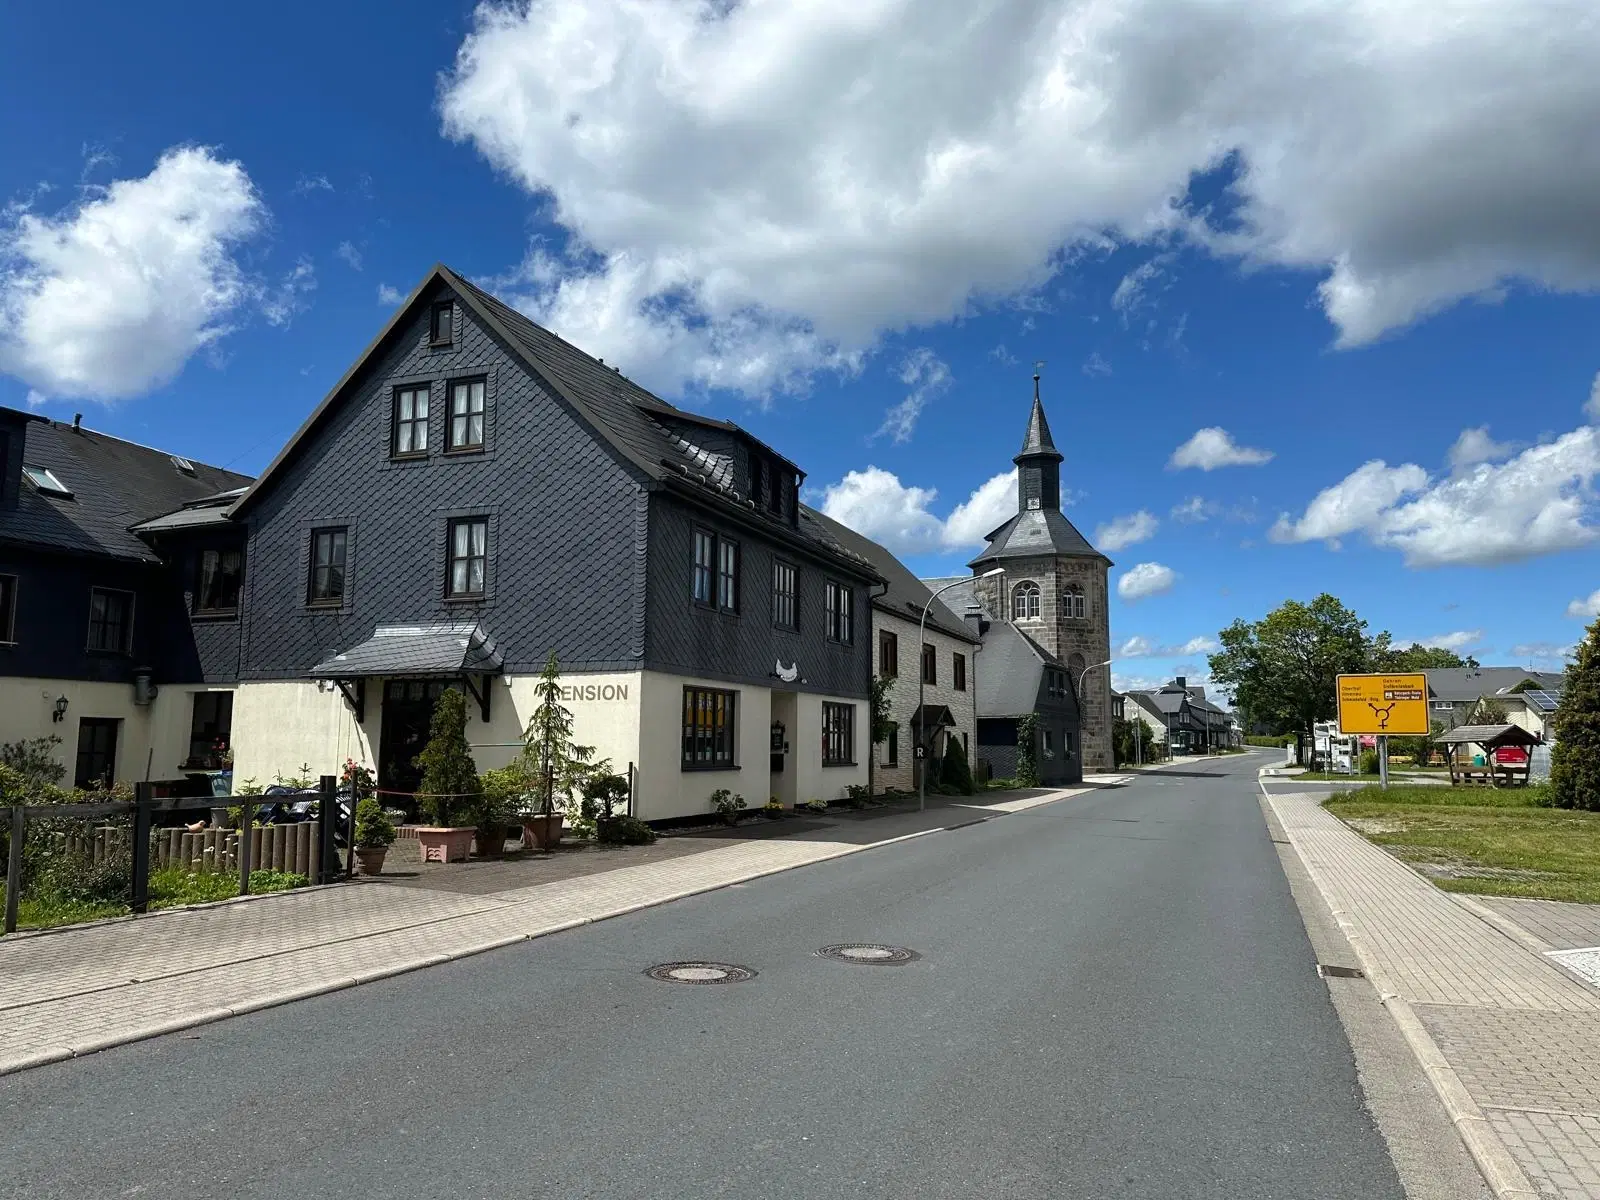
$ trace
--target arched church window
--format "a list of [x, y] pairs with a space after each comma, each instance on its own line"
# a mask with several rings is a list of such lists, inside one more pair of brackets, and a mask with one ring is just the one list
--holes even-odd
[[1018, 583], [1013, 590], [1012, 603], [1012, 620], [1018, 620], [1039, 618], [1041, 611], [1041, 589], [1037, 583], [1031, 580]]
[[1081, 588], [1076, 584], [1068, 586], [1063, 595], [1062, 602], [1063, 616], [1069, 619], [1087, 619], [1087, 608], [1086, 599]]

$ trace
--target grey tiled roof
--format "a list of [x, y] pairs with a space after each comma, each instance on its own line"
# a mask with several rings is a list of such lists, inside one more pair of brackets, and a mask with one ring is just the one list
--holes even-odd
[[[809, 506], [801, 506], [802, 518], [814, 523], [846, 549], [868, 560], [888, 584], [883, 596], [873, 596], [874, 608], [911, 621], [918, 621], [932, 593], [891, 551]], [[928, 613], [927, 625], [950, 636], [974, 643], [978, 641], [971, 629], [946, 603], [943, 597], [933, 601]], [[946, 596], [952, 595], [960, 589], [953, 589]]]
[[1060, 668], [1062, 664], [1009, 622], [999, 621], [991, 624], [983, 639], [982, 648], [975, 671], [977, 683], [977, 712], [980, 717], [1014, 717], [1033, 712], [1037, 708], [1042, 673], [1046, 665]]
[[1034, 396], [1024, 443], [1021, 452], [1015, 457], [1019, 459], [1032, 457], [1053, 458], [1059, 461], [1063, 458], [1055, 446], [1038, 392], [1038, 384], [1036, 379]]
[[1474, 743], [1486, 746], [1503, 745], [1530, 745], [1538, 742], [1540, 737], [1512, 724], [1460, 726], [1434, 737], [1435, 744], [1461, 744]]
[[1021, 557], [1054, 556], [1104, 558], [1057, 508], [1043, 508], [1020, 512], [988, 536], [988, 546], [967, 565], [974, 568], [999, 559]]
[[310, 678], [354, 678], [378, 676], [497, 674], [503, 663], [493, 641], [477, 622], [378, 625], [370, 638], [312, 668]]
[[1516, 686], [1525, 680], [1532, 679], [1541, 690], [1558, 691], [1563, 687], [1564, 676], [1560, 673], [1530, 671], [1516, 667], [1480, 667], [1425, 670], [1431, 698], [1442, 701], [1462, 702], [1475, 700], [1482, 696], [1491, 696]]
[[30, 420], [25, 423], [23, 460], [26, 466], [47, 468], [73, 493], [71, 498], [40, 492], [24, 478], [16, 511], [0, 512], [0, 540], [148, 562], [160, 560], [130, 529], [140, 522], [175, 511], [187, 503], [249, 482], [249, 477], [200, 463], [192, 463], [193, 475], [180, 470], [169, 453], [84, 428], [46, 420]]
[[[535, 322], [441, 264], [435, 266], [310, 416], [235, 509], [242, 512], [296, 450], [298, 444], [332, 407], [344, 388], [437, 278], [454, 291], [526, 364], [565, 400], [596, 435], [648, 478], [690, 490], [707, 500], [738, 506], [745, 516], [765, 520], [779, 537], [794, 537], [792, 529], [735, 489], [731, 459], [697, 444], [694, 428], [739, 437], [804, 475], [794, 463], [734, 423], [680, 410]], [[862, 566], [870, 566], [863, 558], [808, 534], [803, 526], [799, 534], [818, 547]]]
[[133, 532], [141, 534], [151, 534], [216, 525], [226, 525], [229, 521], [228, 510], [232, 504], [246, 489], [243, 485], [197, 501], [191, 501], [175, 511], [133, 525]]

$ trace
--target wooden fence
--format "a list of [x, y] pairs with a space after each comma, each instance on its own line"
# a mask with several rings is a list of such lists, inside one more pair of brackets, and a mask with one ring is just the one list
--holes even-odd
[[[193, 872], [233, 872], [239, 869], [240, 834], [238, 830], [209, 828], [198, 831], [176, 828], [152, 830], [149, 862], [153, 871], [174, 867]], [[251, 861], [253, 869], [302, 874], [315, 881], [318, 877], [320, 857], [316, 822], [306, 821], [288, 824], [251, 827]], [[131, 830], [126, 826], [100, 826], [85, 831], [55, 835], [55, 849], [59, 852], [84, 856], [97, 866], [106, 861], [130, 855]]]

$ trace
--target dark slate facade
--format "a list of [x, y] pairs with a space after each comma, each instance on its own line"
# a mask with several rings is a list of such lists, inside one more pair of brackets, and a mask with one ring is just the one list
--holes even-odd
[[[184, 469], [169, 454], [87, 429], [0, 409], [0, 576], [9, 577], [12, 612], [0, 612], [0, 675], [131, 684], [137, 668], [148, 668], [155, 683], [196, 683], [232, 675], [237, 655], [212, 653], [208, 633], [191, 621], [182, 562], [132, 531], [138, 522], [247, 481], [245, 477], [194, 462]], [[132, 595], [131, 632], [123, 651], [89, 649], [91, 591], [98, 587]], [[23, 468], [48, 469], [71, 495], [42, 489], [24, 475]], [[0, 741], [8, 731], [0, 720]]]
[[[798, 689], [862, 698], [870, 677], [869, 565], [799, 527], [796, 468], [737, 427], [677, 410], [444, 269], [436, 267], [232, 513], [249, 533], [239, 679], [307, 679], [312, 667], [363, 641], [382, 623], [477, 621], [493, 639], [508, 674], [536, 674], [553, 649], [566, 671], [655, 670], [771, 687], [777, 661], [800, 666]], [[693, 531], [697, 526], [738, 542], [740, 588], [737, 614], [693, 603]], [[488, 518], [487, 579], [482, 599], [453, 601], [446, 596], [447, 532], [452, 518]], [[345, 600], [334, 609], [307, 604], [312, 532], [334, 526], [348, 531]], [[463, 454], [446, 451], [449, 384], [475, 378], [486, 381], [484, 447]], [[397, 459], [392, 438], [397, 389], [429, 388], [428, 452], [416, 459]], [[772, 562], [779, 555], [800, 569], [799, 632], [777, 630], [771, 620]], [[856, 637], [849, 647], [827, 641], [823, 621], [825, 579], [847, 582], [853, 590]], [[450, 303], [451, 344], [434, 345], [434, 312]]]

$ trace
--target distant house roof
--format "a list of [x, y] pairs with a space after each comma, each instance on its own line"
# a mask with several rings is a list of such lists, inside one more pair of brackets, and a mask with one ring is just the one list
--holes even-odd
[[[869, 560], [888, 585], [883, 595], [873, 597], [873, 606], [879, 610], [914, 622], [918, 620], [933, 593], [888, 549], [808, 506], [801, 506], [802, 519], [816, 524], [823, 536], [831, 537], [844, 547]], [[928, 614], [928, 626], [952, 637], [976, 644], [979, 640], [968, 625], [940, 599], [933, 601]]]
[[499, 673], [503, 661], [492, 640], [476, 621], [378, 625], [370, 638], [312, 668], [309, 678], [353, 679], [377, 676], [392, 677]]
[[249, 477], [79, 426], [35, 418], [22, 425], [24, 467], [50, 472], [68, 494], [39, 487], [32, 474], [22, 480], [16, 510], [0, 512], [0, 541], [147, 562], [160, 560], [133, 530], [139, 523], [182, 509], [186, 504], [250, 483]]
[[697, 442], [697, 429], [732, 434], [804, 476], [795, 464], [734, 423], [691, 413], [669, 404], [600, 361], [532, 321], [442, 264], [435, 265], [235, 506], [235, 514], [247, 511], [341, 398], [345, 389], [423, 295], [438, 283], [450, 288], [503, 343], [592, 429], [596, 436], [647, 478], [715, 504], [737, 507], [743, 517], [769, 525], [778, 539], [798, 540], [814, 550], [852, 563], [868, 576], [875, 574], [868, 560], [838, 545], [830, 545], [803, 526], [796, 532], [734, 488], [730, 462]]
[[1560, 673], [1538, 672], [1516, 667], [1482, 667], [1427, 670], [1426, 675], [1431, 698], [1439, 701], [1464, 702], [1508, 692], [1526, 679], [1533, 681], [1534, 686], [1542, 690], [1560, 692], [1565, 677]]
[[1008, 622], [994, 622], [984, 636], [981, 655], [975, 672], [977, 715], [981, 717], [1019, 717], [1036, 711], [1042, 672], [1046, 666], [1062, 668], [1062, 664], [1034, 641]]

